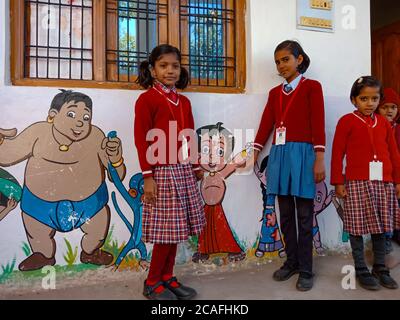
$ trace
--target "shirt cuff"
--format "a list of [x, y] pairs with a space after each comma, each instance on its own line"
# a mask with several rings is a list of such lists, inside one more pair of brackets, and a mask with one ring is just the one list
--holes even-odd
[[153, 173], [150, 169], [149, 171], [144, 171], [142, 172], [143, 178], [149, 177], [154, 175], [153, 174]]
[[321, 145], [315, 145], [314, 147], [314, 151], [318, 151], [325, 152], [325, 146]]
[[255, 150], [262, 151], [262, 150], [264, 146], [258, 143], [255, 143], [255, 141], [252, 145]]

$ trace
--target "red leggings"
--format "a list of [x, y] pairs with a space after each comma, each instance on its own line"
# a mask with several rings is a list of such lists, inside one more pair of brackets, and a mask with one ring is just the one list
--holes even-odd
[[169, 279], [173, 276], [173, 271], [177, 249], [177, 244], [154, 244], [152, 253], [152, 257], [150, 265], [149, 273], [146, 282], [146, 284], [151, 286], [155, 284], [160, 281], [165, 281]]

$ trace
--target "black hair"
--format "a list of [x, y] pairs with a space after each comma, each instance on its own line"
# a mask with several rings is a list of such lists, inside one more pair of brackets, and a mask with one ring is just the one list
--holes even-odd
[[201, 152], [201, 138], [204, 133], [208, 134], [211, 139], [214, 136], [220, 135], [224, 136], [227, 140], [227, 145], [225, 149], [229, 152], [226, 152], [225, 157], [227, 157], [231, 155], [233, 151], [234, 147], [235, 140], [233, 134], [227, 129], [222, 126], [223, 122], [218, 122], [217, 124], [204, 126], [196, 130], [196, 131], [198, 138], [198, 151]]
[[297, 41], [290, 40], [286, 40], [279, 44], [276, 48], [274, 52], [275, 55], [278, 51], [284, 50], [288, 50], [296, 59], [301, 55], [303, 58], [303, 62], [298, 66], [298, 70], [302, 75], [306, 72], [309, 67], [311, 62], [309, 57], [305, 52], [301, 46]]
[[358, 96], [363, 88], [368, 87], [372, 87], [379, 88], [380, 99], [382, 100], [384, 97], [383, 87], [381, 82], [377, 79], [371, 76], [365, 76], [358, 78], [354, 83], [351, 89], [350, 98], [351, 101]]
[[60, 111], [63, 105], [66, 103], [73, 101], [76, 103], [81, 102], [85, 103], [86, 107], [92, 110], [92, 101], [90, 97], [80, 92], [75, 92], [71, 90], [58, 89], [62, 91], [56, 95], [53, 99], [51, 103], [50, 109], [54, 109], [58, 111]]
[[[163, 44], [154, 48], [151, 53], [148, 60], [142, 61], [139, 67], [139, 74], [135, 82], [139, 84], [146, 89], [152, 86], [154, 80], [152, 76], [150, 71], [150, 67], [155, 67], [155, 63], [159, 60], [162, 55], [171, 53], [176, 54], [180, 64], [181, 62], [181, 54], [178, 48], [167, 44]], [[181, 67], [181, 71], [179, 81], [174, 85], [179, 89], [185, 89], [189, 82], [189, 73], [185, 68]]]

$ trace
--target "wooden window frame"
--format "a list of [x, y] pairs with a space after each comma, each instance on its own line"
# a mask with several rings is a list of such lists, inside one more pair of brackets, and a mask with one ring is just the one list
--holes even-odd
[[[122, 89], [141, 90], [140, 86], [134, 83], [128, 82], [117, 82], [107, 81], [106, 40], [106, 6], [107, 0], [99, 0], [93, 1], [93, 80], [46, 79], [28, 78], [24, 76], [24, 41], [25, 37], [24, 20], [25, 22], [24, 0], [11, 0], [10, 5], [11, 51], [11, 80], [13, 85], [22, 86], [60, 87], [83, 88]], [[235, 34], [236, 52], [235, 58], [236, 74], [236, 87], [203, 86], [191, 85], [184, 91], [193, 92], [228, 93], [242, 93], [245, 91], [246, 73], [245, 16], [246, 6], [246, 0], [236, 0]], [[179, 48], [180, 42], [179, 34], [180, 23], [179, 0], [169, 0], [168, 13], [168, 43]]]

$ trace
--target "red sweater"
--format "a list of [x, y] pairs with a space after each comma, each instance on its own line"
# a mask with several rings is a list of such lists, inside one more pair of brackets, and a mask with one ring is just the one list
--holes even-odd
[[[337, 124], [333, 144], [331, 166], [331, 185], [342, 184], [346, 181], [353, 180], [369, 180], [369, 164], [373, 159], [374, 154], [371, 141], [366, 124], [356, 117], [356, 113], [351, 113], [342, 117]], [[375, 114], [376, 120], [372, 128], [374, 143], [377, 155], [377, 160], [383, 162], [383, 181], [390, 182], [400, 183], [400, 157], [395, 139], [390, 123], [382, 116]], [[343, 159], [346, 155], [346, 162], [345, 175], [343, 175]]]
[[[323, 94], [321, 84], [317, 81], [303, 78], [294, 91], [288, 94], [283, 91], [283, 85], [276, 86], [270, 91], [267, 103], [264, 110], [257, 135], [254, 144], [254, 148], [258, 150], [262, 150], [274, 127], [281, 127], [280, 123], [282, 118], [280, 107], [280, 98], [282, 93], [282, 105], [283, 113], [294, 95], [294, 100], [289, 107], [283, 126], [286, 127], [286, 142], [307, 142], [313, 144], [316, 151], [325, 151], [325, 128], [324, 105]], [[275, 133], [272, 140], [275, 145]], [[296, 93], [297, 89], [301, 91]]]
[[[182, 142], [178, 140], [178, 134], [181, 129], [190, 129], [194, 130], [194, 121], [192, 113], [191, 106], [189, 99], [179, 94], [178, 97], [180, 102], [177, 106], [172, 103], [168, 104], [165, 94], [161, 90], [156, 91], [153, 87], [141, 94], [136, 102], [135, 108], [134, 129], [134, 136], [135, 144], [137, 149], [140, 166], [144, 177], [152, 175], [153, 167], [179, 163], [178, 153], [182, 146]], [[147, 150], [153, 143], [160, 144], [157, 140], [153, 141], [146, 141], [146, 135], [150, 129], [161, 129], [166, 135], [166, 142], [161, 144], [166, 147], [166, 154], [165, 161], [160, 160], [154, 163], [150, 163], [146, 156]], [[177, 121], [177, 133], [169, 132], [169, 127], [170, 121]], [[197, 164], [195, 169], [199, 169]], [[183, 115], [183, 124], [182, 121], [182, 113]]]

